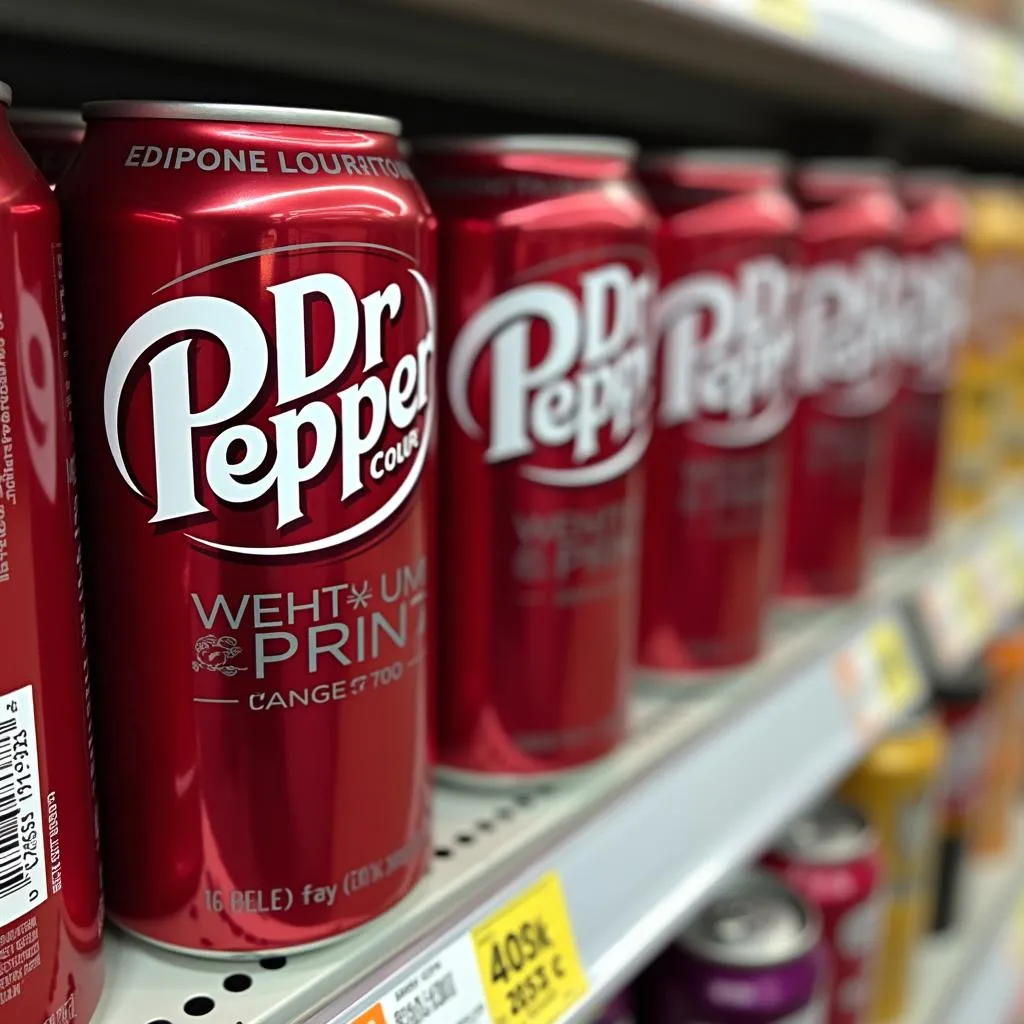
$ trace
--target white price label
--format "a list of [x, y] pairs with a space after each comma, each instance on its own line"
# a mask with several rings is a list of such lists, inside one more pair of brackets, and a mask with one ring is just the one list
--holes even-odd
[[352, 1020], [350, 1024], [463, 1024], [481, 1024], [488, 1020], [485, 997], [478, 969], [475, 951], [470, 936], [466, 933], [439, 954], [403, 977], [395, 987], [370, 1008]]

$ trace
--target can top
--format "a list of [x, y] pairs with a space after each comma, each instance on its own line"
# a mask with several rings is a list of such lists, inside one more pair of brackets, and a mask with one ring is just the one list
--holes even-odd
[[872, 853], [876, 846], [876, 840], [865, 817], [853, 807], [839, 800], [830, 799], [808, 811], [792, 822], [776, 846], [776, 851], [804, 864], [831, 865], [848, 863]]
[[6, 82], [0, 81], [0, 104], [10, 107], [12, 100], [12, 91], [10, 86]]
[[445, 153], [475, 153], [491, 155], [525, 153], [587, 156], [635, 160], [638, 153], [638, 145], [632, 140], [616, 137], [573, 135], [500, 135], [496, 136], [472, 136], [428, 137], [414, 141], [414, 150], [422, 152]]
[[964, 173], [955, 168], [947, 167], [923, 167], [919, 168], [907, 168], [902, 170], [899, 175], [902, 182], [907, 185], [916, 186], [944, 186], [955, 187], [963, 185], [965, 177]]
[[112, 119], [145, 119], [215, 121], [345, 129], [397, 136], [401, 135], [401, 125], [398, 120], [382, 116], [327, 110], [242, 104], [166, 101], [110, 100], [88, 102], [83, 107], [85, 121]]
[[811, 174], [816, 176], [839, 177], [843, 178], [890, 177], [896, 172], [895, 162], [883, 158], [853, 157], [824, 157], [803, 162], [800, 166], [800, 174]]
[[980, 702], [984, 697], [991, 681], [991, 675], [989, 667], [983, 658], [979, 657], [958, 671], [936, 675], [933, 681], [934, 694], [939, 702], [945, 704], [969, 704]]
[[84, 129], [85, 121], [80, 112], [76, 110], [39, 108], [14, 107], [10, 113], [11, 122], [19, 126], [36, 127], [34, 126], [75, 129]]
[[781, 172], [790, 167], [791, 161], [787, 154], [778, 150], [756, 149], [729, 149], [700, 148], [696, 149], [678, 149], [652, 150], [643, 154], [641, 166], [654, 168], [669, 166], [698, 166], [702, 168], [715, 167], [745, 169], [769, 169]]
[[698, 916], [676, 941], [680, 947], [712, 963], [741, 967], [765, 967], [783, 964], [799, 959], [817, 946], [822, 929], [817, 915], [795, 893], [774, 877], [760, 870], [750, 870], [735, 878]]

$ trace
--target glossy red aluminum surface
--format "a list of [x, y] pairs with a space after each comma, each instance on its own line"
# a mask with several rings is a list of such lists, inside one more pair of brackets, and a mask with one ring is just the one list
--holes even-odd
[[439, 218], [441, 261], [439, 369], [446, 399], [442, 420], [439, 760], [451, 774], [530, 779], [586, 763], [610, 751], [623, 735], [634, 638], [642, 488], [641, 463], [651, 432], [653, 355], [650, 310], [656, 285], [653, 259], [654, 213], [631, 176], [630, 148], [612, 140], [542, 139], [495, 140], [423, 154], [418, 169]]
[[659, 343], [657, 421], [648, 457], [638, 661], [642, 678], [661, 683], [700, 680], [701, 674], [742, 664], [758, 654], [774, 564], [781, 541], [780, 503], [785, 439], [795, 401], [792, 383], [794, 348], [791, 263], [795, 255], [799, 213], [783, 188], [783, 162], [773, 154], [702, 151], [650, 158], [642, 178], [662, 216], [657, 245], [661, 286], [657, 312]]
[[936, 173], [910, 172], [901, 183], [901, 197], [907, 214], [903, 240], [903, 289], [904, 323], [899, 351], [900, 385], [894, 402], [892, 446], [883, 528], [886, 536], [896, 540], [925, 540], [933, 525], [942, 418], [955, 348], [964, 340], [969, 314], [969, 267], [964, 248], [966, 208], [955, 178]]
[[4, 639], [0, 670], [0, 1020], [5, 1024], [44, 1024], [61, 1019], [86, 1024], [92, 1018], [103, 983], [101, 944], [102, 912], [82, 608], [75, 464], [72, 448], [61, 286], [61, 252], [57, 204], [46, 184], [12, 134], [0, 106], [0, 409], [0, 633]]
[[93, 107], [84, 148], [59, 190], [65, 208], [73, 378], [80, 411], [85, 533], [98, 707], [109, 910], [121, 925], [151, 940], [196, 953], [241, 953], [310, 946], [368, 922], [407, 893], [422, 873], [429, 848], [427, 735], [428, 609], [428, 489], [434, 412], [434, 239], [429, 210], [383, 119], [204, 105], [118, 104]]
[[800, 249], [801, 281], [797, 331], [799, 400], [790, 435], [786, 505], [786, 528], [780, 585], [783, 597], [811, 601], [852, 596], [860, 587], [871, 537], [879, 531], [885, 500], [884, 490], [891, 419], [887, 414], [898, 384], [896, 353], [901, 331], [901, 279], [899, 253], [904, 217], [894, 194], [889, 172], [861, 161], [824, 161], [804, 167], [795, 177], [795, 193], [803, 212]]

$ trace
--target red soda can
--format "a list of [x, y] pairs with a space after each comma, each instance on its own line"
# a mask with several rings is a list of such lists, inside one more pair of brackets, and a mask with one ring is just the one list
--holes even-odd
[[10, 120], [15, 134], [52, 187], [59, 179], [77, 154], [85, 134], [85, 120], [78, 111], [19, 107], [10, 111]]
[[693, 151], [653, 156], [644, 162], [642, 179], [662, 216], [657, 245], [661, 290], [655, 313], [660, 344], [656, 425], [647, 460], [638, 656], [640, 679], [664, 682], [738, 666], [759, 653], [774, 555], [781, 543], [780, 501], [785, 435], [796, 402], [791, 378], [794, 349], [791, 262], [795, 255], [799, 213], [784, 189], [785, 162], [777, 153]]
[[900, 181], [900, 194], [906, 213], [903, 241], [903, 298], [904, 324], [898, 349], [899, 388], [892, 406], [892, 434], [883, 529], [885, 536], [896, 541], [924, 540], [932, 530], [943, 412], [954, 352], [963, 339], [968, 326], [970, 271], [964, 245], [966, 210], [955, 172], [921, 170], [903, 174]]
[[111, 916], [124, 928], [161, 945], [200, 954], [249, 954], [314, 946], [370, 921], [408, 892], [423, 872], [429, 849], [429, 770], [427, 758], [428, 487], [433, 413], [435, 241], [428, 206], [396, 146], [399, 125], [388, 118], [296, 109], [184, 103], [114, 102], [87, 106], [88, 131], [81, 153], [59, 189], [66, 211], [72, 374], [80, 408], [85, 550], [97, 584], [87, 593], [94, 619], [91, 649], [100, 678], [98, 725]]
[[785, 538], [780, 587], [783, 597], [811, 601], [851, 596], [860, 588], [870, 539], [880, 531], [890, 420], [886, 414], [898, 384], [895, 354], [901, 331], [901, 278], [898, 252], [904, 217], [895, 197], [889, 165], [879, 161], [823, 160], [804, 166], [795, 177], [795, 192], [803, 213], [800, 250], [802, 275], [797, 328], [797, 377], [800, 396], [790, 435]]
[[11, 90], [0, 82], [0, 173], [3, 201], [0, 211], [0, 524], [0, 621], [5, 642], [0, 677], [0, 1017], [7, 1024], [48, 1024], [58, 1020], [86, 1024], [92, 1018], [104, 982], [101, 955], [102, 911], [79, 546], [75, 461], [72, 446], [63, 309], [59, 215], [56, 200], [12, 133], [5, 117]]
[[609, 752], [623, 736], [634, 641], [642, 485], [640, 463], [650, 439], [653, 409], [653, 358], [650, 313], [657, 284], [652, 251], [656, 216], [632, 176], [634, 145], [623, 140], [570, 137], [504, 137], [427, 143], [418, 166], [439, 219], [441, 257], [447, 272], [440, 285], [440, 369], [447, 398], [441, 418], [441, 547], [439, 759], [448, 778], [507, 784], [583, 765]]
[[881, 944], [885, 905], [882, 884], [883, 869], [878, 839], [865, 818], [847, 804], [832, 799], [799, 817], [789, 826], [781, 840], [765, 858], [765, 864], [821, 912], [829, 980], [828, 1023], [833, 1024], [867, 1024], [870, 1009], [873, 959]]

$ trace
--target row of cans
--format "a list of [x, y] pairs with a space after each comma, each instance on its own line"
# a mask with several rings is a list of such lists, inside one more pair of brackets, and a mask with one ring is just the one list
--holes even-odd
[[816, 601], [855, 594], [874, 537], [923, 538], [930, 528], [944, 389], [968, 303], [963, 201], [952, 179], [861, 161], [819, 162], [793, 172], [778, 154], [699, 151], [637, 158], [627, 141], [563, 136], [436, 140], [417, 149], [415, 176], [390, 118], [287, 108], [111, 101], [87, 105], [85, 137], [54, 198], [4, 123], [0, 144], [0, 241], [6, 254], [0, 285], [0, 612], [7, 654], [0, 683], [0, 944], [23, 951], [0, 981], [0, 1002], [34, 1024], [58, 1012], [86, 1021], [99, 989], [100, 897], [91, 768], [92, 672], [108, 912], [125, 929], [168, 948], [215, 956], [310, 948], [367, 923], [412, 890], [430, 856], [431, 761], [456, 779], [522, 782], [591, 763], [622, 740], [632, 668], [662, 683], [719, 672], [756, 657], [769, 595]]
[[1003, 852], [1014, 800], [986, 766], [1005, 763], [994, 721], [1006, 712], [1006, 691], [1015, 690], [1017, 705], [1013, 718], [1016, 748], [1024, 730], [1019, 699], [1024, 689], [1021, 631], [1000, 640], [986, 658], [990, 671], [974, 666], [957, 686], [938, 689], [934, 711], [922, 711], [878, 744], [831, 798], [795, 818], [755, 868], [740, 873], [727, 883], [627, 993], [612, 1002], [601, 1020], [661, 1024], [894, 1024], [906, 1011], [916, 949], [927, 932], [949, 930], [957, 921], [962, 852], [985, 856]]

